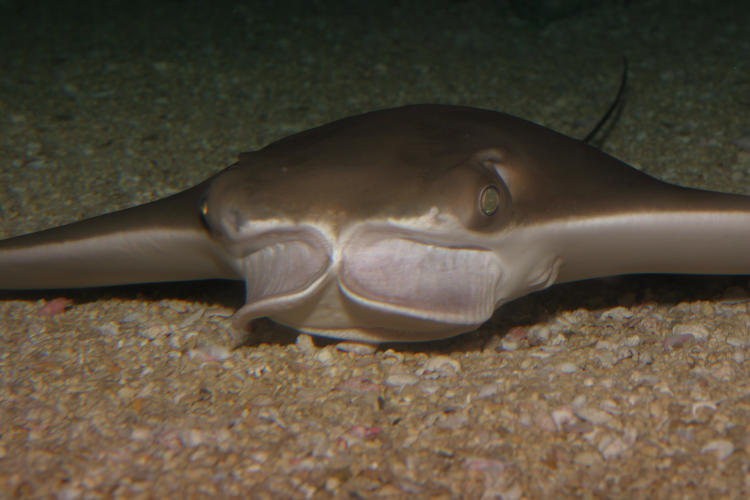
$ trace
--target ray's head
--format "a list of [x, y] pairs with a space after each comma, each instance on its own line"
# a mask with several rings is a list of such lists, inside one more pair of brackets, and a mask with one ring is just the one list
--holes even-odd
[[587, 182], [588, 171], [565, 171], [572, 158], [556, 158], [561, 151], [566, 155], [588, 154], [589, 147], [578, 148], [575, 142], [528, 122], [499, 113], [449, 106], [414, 106], [353, 117], [283, 139], [259, 151], [242, 155], [239, 163], [215, 177], [200, 207], [207, 227], [236, 260], [237, 271], [247, 279], [247, 305], [239, 312], [242, 321], [265, 315], [305, 331], [362, 340], [404, 340], [439, 337], [467, 331], [487, 320], [499, 303], [554, 282], [559, 264], [555, 256], [508, 234], [516, 229], [567, 209], [576, 210], [576, 196], [596, 191], [598, 183]]
[[[467, 140], [464, 145], [452, 142], [447, 131], [430, 129], [405, 131], [391, 128], [370, 131], [357, 128], [372, 128], [374, 124], [366, 122], [343, 130], [329, 126], [283, 140], [257, 152], [242, 155], [239, 163], [224, 172], [213, 181], [202, 208], [208, 227], [231, 239], [244, 226], [259, 226], [270, 220], [299, 225], [325, 226], [332, 237], [337, 238], [352, 225], [367, 221], [397, 220], [431, 224], [430, 231], [437, 230], [436, 224], [459, 225], [465, 230], [481, 233], [496, 230], [511, 219], [512, 194], [500, 171], [508, 154], [504, 148], [476, 148]], [[329, 139], [344, 132], [352, 136], [347, 140], [339, 136], [335, 142]]]

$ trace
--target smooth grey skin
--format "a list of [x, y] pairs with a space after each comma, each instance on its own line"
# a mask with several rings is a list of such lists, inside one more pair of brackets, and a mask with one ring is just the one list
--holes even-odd
[[501, 304], [556, 283], [630, 273], [750, 274], [750, 197], [685, 188], [661, 182], [585, 144], [525, 120], [498, 112], [445, 105], [417, 105], [354, 116], [282, 139], [256, 152], [242, 154], [236, 164], [189, 190], [148, 204], [0, 242], [0, 289], [66, 288], [213, 278], [246, 280], [246, 303], [234, 317], [241, 328], [260, 316], [317, 335], [371, 342], [433, 340], [469, 331], [484, 323]]

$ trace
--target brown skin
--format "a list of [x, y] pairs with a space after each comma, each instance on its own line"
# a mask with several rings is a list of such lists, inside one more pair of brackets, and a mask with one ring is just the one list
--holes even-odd
[[[364, 340], [428, 340], [472, 329], [498, 304], [556, 282], [630, 272], [750, 273], [750, 197], [683, 188], [661, 182], [587, 145], [530, 122], [498, 112], [455, 106], [417, 105], [354, 116], [282, 139], [256, 152], [241, 154], [239, 162], [191, 189], [159, 201], [37, 233], [0, 241], [0, 289], [63, 288], [213, 278], [244, 279], [248, 285], [248, 304], [241, 312], [241, 323], [263, 314], [313, 333]], [[437, 319], [446, 299], [473, 291], [475, 286], [487, 287], [477, 292], [477, 300], [487, 301], [463, 319]], [[388, 250], [444, 259], [453, 267], [443, 278], [418, 269], [422, 258], [406, 260]], [[390, 273], [389, 266], [406, 261], [416, 269], [413, 279]], [[382, 258], [384, 282], [375, 281], [379, 262], [352, 262], [356, 259]], [[399, 282], [398, 300], [383, 296], [390, 281]], [[485, 283], [477, 276], [499, 266], [495, 283]], [[493, 213], [485, 210], [485, 190], [492, 189]], [[472, 268], [472, 254], [484, 256], [480, 268]], [[465, 271], [469, 289], [455, 285]], [[413, 289], [421, 297], [403, 297], [404, 289]], [[445, 297], [433, 292], [431, 287], [446, 287]], [[328, 314], [343, 317], [325, 325]]]

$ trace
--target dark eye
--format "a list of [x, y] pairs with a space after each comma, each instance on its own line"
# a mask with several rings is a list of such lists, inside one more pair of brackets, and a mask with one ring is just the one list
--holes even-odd
[[489, 216], [495, 214], [501, 203], [501, 195], [497, 187], [493, 185], [488, 185], [482, 190], [479, 197], [479, 204], [480, 210], [484, 215]]
[[207, 230], [211, 231], [211, 226], [209, 218], [209, 214], [208, 197], [207, 193], [204, 193], [199, 202], [199, 216], [202, 224]]

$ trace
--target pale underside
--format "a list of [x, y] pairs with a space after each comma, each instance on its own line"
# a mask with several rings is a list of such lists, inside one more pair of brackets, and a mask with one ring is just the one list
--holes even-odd
[[[283, 324], [317, 335], [371, 341], [398, 340], [415, 340], [444, 337], [475, 328], [491, 316], [496, 304], [496, 290], [503, 274], [499, 260], [490, 249], [468, 243], [478, 237], [450, 232], [460, 230], [453, 220], [442, 227], [431, 227], [432, 235], [427, 235], [413, 224], [405, 225], [363, 223], [346, 229], [343, 237], [333, 238], [328, 227], [319, 228], [295, 226], [288, 240], [276, 226], [274, 232], [278, 240], [253, 251], [239, 260], [240, 271], [247, 279], [246, 305], [238, 311], [236, 320], [242, 327], [256, 317], [267, 316]], [[463, 242], [451, 244], [451, 239]]]

